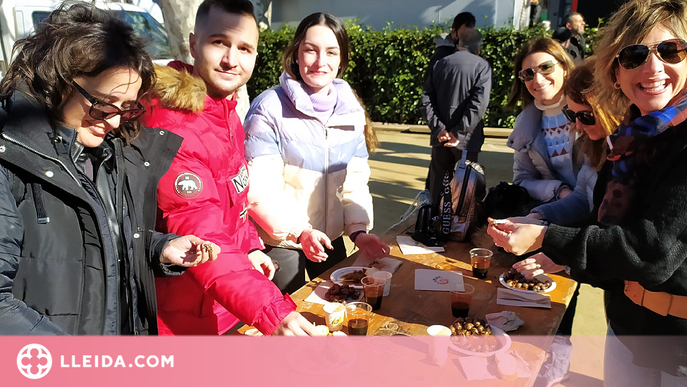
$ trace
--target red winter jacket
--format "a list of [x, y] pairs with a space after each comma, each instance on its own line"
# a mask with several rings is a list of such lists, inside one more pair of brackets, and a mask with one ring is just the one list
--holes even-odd
[[156, 67], [158, 77], [152, 106], [145, 118], [146, 125], [153, 128], [163, 128], [182, 136], [184, 141], [168, 172], [161, 180], [158, 187], [158, 219], [157, 228], [161, 231], [183, 235], [192, 234], [218, 244], [222, 250], [217, 260], [189, 269], [181, 276], [156, 279], [158, 306], [159, 331], [160, 335], [199, 334], [224, 334], [241, 320], [267, 334], [271, 334], [286, 315], [295, 310], [295, 303], [287, 296], [282, 296], [278, 288], [262, 274], [253, 268], [246, 253], [256, 249], [262, 249], [263, 245], [247, 215], [247, 196], [249, 180], [244, 155], [244, 132], [239, 118], [235, 110], [236, 102], [228, 99], [214, 99], [207, 95], [204, 81], [191, 75], [193, 67], [180, 62], [171, 62], [169, 67]]

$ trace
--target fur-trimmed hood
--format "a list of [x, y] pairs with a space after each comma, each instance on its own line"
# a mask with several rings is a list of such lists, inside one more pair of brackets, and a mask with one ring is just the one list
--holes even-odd
[[193, 67], [180, 61], [174, 61], [165, 66], [155, 65], [157, 80], [153, 90], [154, 94], [154, 98], [159, 99], [161, 107], [176, 110], [182, 110], [197, 113], [203, 111], [207, 94], [207, 89], [204, 81], [200, 78], [192, 75]]

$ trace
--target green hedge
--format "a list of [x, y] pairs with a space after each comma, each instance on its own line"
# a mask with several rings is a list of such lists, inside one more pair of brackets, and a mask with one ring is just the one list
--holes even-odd
[[[347, 29], [351, 43], [351, 59], [349, 67], [343, 76], [355, 89], [364, 101], [373, 121], [395, 123], [424, 124], [419, 107], [424, 75], [435, 46], [434, 38], [441, 32], [449, 29], [445, 26], [437, 25], [420, 29], [415, 27], [410, 29], [392, 29], [390, 25], [379, 32], [352, 22], [347, 22]], [[538, 28], [516, 30], [511, 27], [498, 28], [488, 27], [481, 30], [483, 37], [482, 56], [492, 65], [492, 84], [491, 99], [485, 118], [485, 125], [492, 127], [513, 127], [515, 113], [504, 107], [513, 81], [513, 59], [519, 48], [527, 40], [550, 33]], [[281, 53], [295, 33], [295, 27], [286, 26], [278, 30], [267, 30], [260, 32], [259, 53], [254, 73], [248, 85], [250, 98], [254, 98], [263, 91], [277, 84], [281, 69]], [[589, 29], [586, 34], [588, 48], [594, 40], [596, 29]]]

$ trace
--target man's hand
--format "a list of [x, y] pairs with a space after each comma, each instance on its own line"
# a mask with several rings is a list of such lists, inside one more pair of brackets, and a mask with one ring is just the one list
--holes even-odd
[[450, 136], [448, 131], [447, 130], [443, 130], [437, 135], [437, 139], [442, 143], [450, 140]]
[[451, 133], [449, 131], [448, 135], [449, 137], [443, 145], [445, 147], [457, 147], [460, 142], [458, 138]]
[[333, 250], [333, 247], [330, 240], [325, 233], [314, 229], [305, 229], [298, 238], [306, 257], [313, 262], [324, 262], [328, 257], [325, 251], [325, 245], [328, 249]]
[[371, 234], [363, 233], [359, 233], [356, 238], [355, 244], [365, 256], [376, 259], [388, 256], [390, 252], [390, 247], [382, 241], [378, 236]]
[[307, 320], [299, 313], [294, 311], [288, 314], [281, 322], [272, 335], [279, 336], [311, 336], [315, 334], [314, 325]]
[[266, 276], [270, 280], [272, 280], [274, 276], [276, 270], [273, 262], [269, 256], [259, 250], [256, 250], [248, 254], [248, 257], [252, 264], [254, 268]]
[[203, 240], [193, 235], [188, 235], [171, 240], [164, 248], [160, 257], [160, 262], [164, 264], [169, 264], [187, 267], [194, 267], [206, 262], [213, 261], [217, 258], [221, 250], [219, 246], [211, 242]]

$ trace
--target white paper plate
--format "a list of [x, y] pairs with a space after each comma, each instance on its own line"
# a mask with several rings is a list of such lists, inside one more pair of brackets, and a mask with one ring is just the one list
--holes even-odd
[[[496, 338], [501, 345], [494, 351], [483, 352], [473, 351], [463, 348], [454, 342], [464, 338], [460, 336], [451, 336], [451, 341], [449, 344], [450, 348], [458, 352], [466, 355], [484, 357], [491, 356], [495, 354], [507, 351], [511, 346], [512, 342], [510, 337], [502, 330], [491, 325], [492, 337]], [[474, 340], [475, 344], [478, 344], [478, 340], [483, 340], [488, 338], [489, 336], [485, 337], [477, 336], [466, 337], [469, 340]]]
[[[361, 271], [365, 272], [368, 267], [358, 266], [350, 266], [348, 267], [340, 268], [332, 273], [330, 277], [331, 281], [337, 284], [342, 285], [344, 284], [342, 278], [346, 274], [356, 271]], [[355, 288], [362, 289], [362, 285], [348, 285]]]
[[504, 273], [502, 273], [499, 277], [499, 282], [505, 287], [514, 291], [519, 292], [530, 294], [540, 294], [547, 293], [553, 291], [556, 287], [556, 282], [552, 279], [545, 275], [541, 275], [537, 277], [544, 277], [551, 281], [551, 286], [548, 288], [540, 292], [532, 291], [534, 290], [529, 290], [519, 289], [508, 285], [504, 279]]

